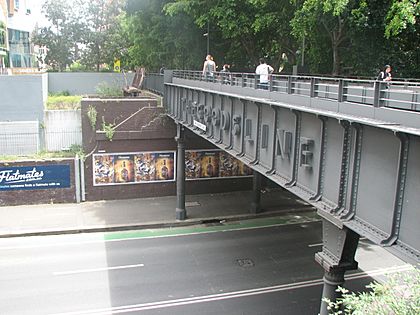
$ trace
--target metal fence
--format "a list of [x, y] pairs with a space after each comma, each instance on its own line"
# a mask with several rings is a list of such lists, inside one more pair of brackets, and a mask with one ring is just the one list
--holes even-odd
[[65, 151], [70, 149], [74, 145], [82, 145], [82, 134], [81, 130], [70, 130], [66, 131], [62, 130], [60, 131], [55, 131], [45, 132], [45, 138], [46, 150], [54, 152], [55, 151]]
[[38, 132], [21, 132], [19, 133], [13, 133], [15, 134], [7, 133], [0, 133], [0, 149], [1, 155], [24, 155], [33, 154], [38, 152], [40, 147], [39, 135]]
[[388, 83], [371, 80], [340, 78], [291, 75], [270, 75], [268, 84], [261, 84], [259, 75], [251, 73], [228, 73], [216, 72], [214, 76], [210, 78], [203, 76], [201, 71], [179, 70], [173, 70], [173, 77], [191, 80], [205, 81], [217, 84], [235, 86], [246, 88], [259, 89], [263, 89], [272, 92], [283, 93], [335, 100], [341, 102], [351, 102], [378, 107], [390, 107], [409, 110], [420, 111], [420, 82], [394, 81]]
[[144, 88], [150, 91], [159, 95], [163, 95], [164, 91], [164, 76], [163, 74], [153, 73], [147, 73], [143, 85]]

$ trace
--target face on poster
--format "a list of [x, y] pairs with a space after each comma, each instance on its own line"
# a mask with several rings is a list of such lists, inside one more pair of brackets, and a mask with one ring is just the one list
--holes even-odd
[[187, 179], [191, 179], [200, 178], [201, 170], [201, 152], [195, 151], [186, 151], [185, 154], [185, 169], [186, 177]]
[[93, 159], [94, 167], [94, 183], [99, 185], [102, 184], [110, 184], [114, 183], [114, 156], [112, 155], [94, 155]]

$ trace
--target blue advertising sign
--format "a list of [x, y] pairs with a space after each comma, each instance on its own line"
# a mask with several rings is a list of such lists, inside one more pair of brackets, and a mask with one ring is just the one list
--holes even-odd
[[12, 167], [0, 167], [0, 191], [7, 190], [21, 190], [44, 189], [49, 189], [66, 188], [70, 187], [70, 165], [48, 165], [44, 166], [34, 166]]

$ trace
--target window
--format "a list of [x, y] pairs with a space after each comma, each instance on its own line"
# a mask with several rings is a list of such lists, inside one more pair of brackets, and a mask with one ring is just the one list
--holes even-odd
[[19, 8], [20, 4], [19, 5], [19, 0], [14, 0], [14, 5], [16, 12]]

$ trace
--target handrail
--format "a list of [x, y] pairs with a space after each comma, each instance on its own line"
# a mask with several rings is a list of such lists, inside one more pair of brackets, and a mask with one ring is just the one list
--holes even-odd
[[374, 80], [331, 77], [326, 77], [302, 75], [290, 75], [274, 74], [270, 75], [269, 82], [261, 84], [259, 75], [253, 73], [225, 72], [215, 72], [213, 76], [209, 77], [204, 77], [201, 71], [187, 70], [173, 70], [173, 77], [183, 79], [198, 81], [203, 81], [210, 84], [218, 84], [263, 90], [272, 93], [282, 93], [321, 98], [343, 102], [347, 102], [377, 107], [390, 107], [399, 109], [420, 111], [420, 82], [397, 81], [385, 82]]

